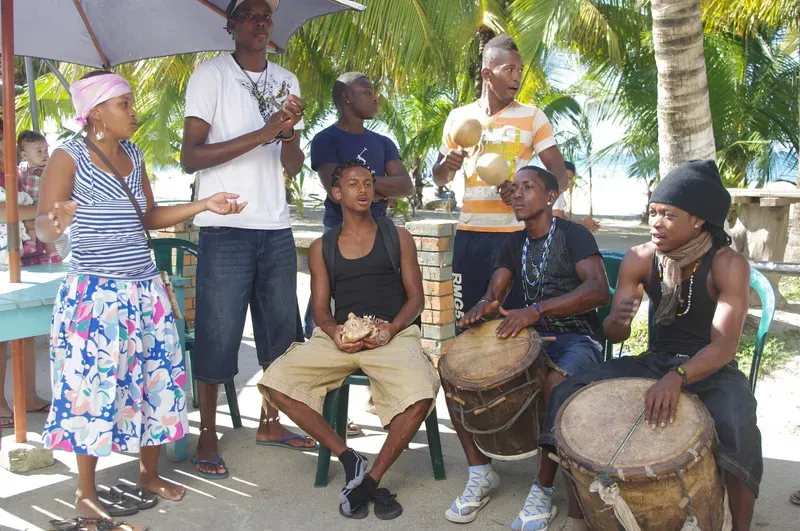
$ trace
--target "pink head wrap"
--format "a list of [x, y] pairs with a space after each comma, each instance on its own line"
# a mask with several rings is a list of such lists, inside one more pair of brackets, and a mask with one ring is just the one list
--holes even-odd
[[111, 99], [133, 92], [130, 86], [124, 78], [116, 74], [112, 73], [94, 76], [77, 81], [70, 86], [70, 92], [76, 112], [76, 121], [85, 126], [91, 110], [98, 105]]

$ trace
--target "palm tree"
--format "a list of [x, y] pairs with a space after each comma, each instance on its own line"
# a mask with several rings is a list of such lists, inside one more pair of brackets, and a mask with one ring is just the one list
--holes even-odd
[[715, 146], [703, 44], [703, 30], [699, 0], [652, 0], [653, 34], [653, 44], [658, 72], [658, 107], [660, 171], [664, 176], [673, 168], [688, 160], [697, 159], [716, 159]]

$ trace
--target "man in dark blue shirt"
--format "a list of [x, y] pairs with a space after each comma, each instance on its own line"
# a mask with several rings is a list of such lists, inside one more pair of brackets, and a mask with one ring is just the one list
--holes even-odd
[[[373, 83], [362, 73], [351, 72], [343, 75], [336, 81], [333, 90], [333, 101], [338, 113], [338, 119], [336, 123], [318, 133], [311, 142], [311, 167], [318, 175], [329, 196], [325, 199], [325, 213], [323, 221], [325, 232], [342, 224], [342, 207], [331, 198], [332, 174], [337, 165], [347, 160], [359, 159], [376, 175], [375, 198], [371, 207], [373, 217], [385, 216], [388, 199], [404, 198], [413, 194], [414, 186], [409, 174], [400, 157], [399, 150], [391, 139], [365, 128], [364, 121], [375, 119], [380, 104]], [[305, 318], [305, 334], [308, 339], [313, 331], [314, 325], [310, 303]]]
[[328, 194], [325, 203], [324, 227], [329, 229], [342, 224], [342, 209], [331, 197], [332, 173], [337, 164], [350, 159], [362, 160], [376, 175], [375, 198], [371, 208], [372, 217], [384, 217], [387, 207], [387, 199], [404, 198], [413, 194], [414, 187], [408, 172], [400, 158], [398, 148], [391, 139], [365, 128], [363, 123], [376, 117], [379, 104], [374, 85], [363, 73], [346, 73], [336, 81], [333, 91], [333, 100], [338, 112], [338, 122], [315, 135], [311, 145], [311, 166], [318, 174]]

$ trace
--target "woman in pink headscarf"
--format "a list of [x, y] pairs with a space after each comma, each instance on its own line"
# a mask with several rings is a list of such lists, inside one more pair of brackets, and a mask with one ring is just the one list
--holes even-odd
[[[166, 289], [153, 262], [145, 231], [168, 227], [209, 209], [218, 214], [236, 214], [245, 207], [236, 194], [219, 193], [205, 200], [171, 207], [155, 206], [142, 151], [128, 140], [137, 129], [132, 90], [125, 79], [109, 72], [95, 72], [74, 83], [70, 89], [78, 120], [83, 125], [87, 137], [70, 140], [55, 150], [43, 175], [36, 226], [39, 239], [52, 243], [70, 225], [73, 261], [56, 299], [51, 332], [51, 363], [53, 401], [43, 435], [44, 447], [76, 453], [79, 473], [75, 507], [85, 527], [117, 528], [117, 523], [97, 520], [129, 515], [157, 504], [159, 497], [176, 501], [185, 495], [182, 487], [163, 481], [155, 471], [161, 445], [185, 437], [188, 428], [185, 395], [185, 368], [174, 317]], [[139, 487], [131, 489], [121, 485], [99, 498], [94, 480], [98, 458], [116, 452], [140, 452]], [[130, 191], [144, 217], [142, 222], [126, 189]], [[125, 180], [124, 188], [115, 173]]]

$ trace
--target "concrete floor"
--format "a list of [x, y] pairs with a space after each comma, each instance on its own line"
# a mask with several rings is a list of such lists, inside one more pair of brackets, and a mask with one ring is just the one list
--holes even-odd
[[[232, 475], [225, 481], [210, 481], [197, 477], [190, 462], [171, 463], [162, 458], [161, 471], [167, 479], [187, 486], [187, 497], [180, 503], [161, 502], [157, 507], [128, 519], [133, 522], [146, 523], [154, 530], [179, 529], [372, 529], [376, 524], [385, 529], [440, 529], [457, 527], [443, 519], [443, 511], [461, 491], [466, 477], [465, 460], [448, 418], [441, 393], [439, 399], [440, 427], [448, 480], [433, 480], [425, 433], [421, 431], [384, 480], [384, 485], [397, 494], [405, 513], [395, 521], [381, 523], [372, 515], [364, 521], [347, 521], [337, 512], [337, 498], [344, 476], [338, 463], [332, 462], [329, 487], [314, 489], [316, 454], [280, 449], [258, 447], [253, 444], [260, 401], [255, 386], [259, 376], [252, 339], [245, 338], [240, 352], [241, 370], [236, 382], [245, 426], [235, 431], [231, 426], [224, 397], [220, 396], [219, 432], [223, 453]], [[800, 460], [795, 453], [800, 446], [800, 395], [796, 384], [800, 371], [800, 356], [785, 370], [760, 384], [758, 393], [763, 420], [765, 469], [761, 496], [757, 504], [754, 528], [787, 531], [800, 529], [800, 508], [789, 503], [787, 494], [800, 487]], [[72, 516], [76, 471], [74, 455], [56, 451], [56, 465], [34, 473], [14, 475], [0, 469], [0, 529], [46, 529], [49, 518]], [[520, 509], [536, 471], [534, 460], [514, 463], [495, 463], [504, 484], [469, 529], [506, 529]], [[378, 426], [377, 418], [364, 412], [365, 390], [358, 387], [351, 390], [350, 414], [353, 420], [362, 425], [366, 436], [350, 440], [355, 450], [374, 457], [386, 436]], [[135, 481], [138, 470], [135, 456], [117, 455], [101, 460], [97, 483], [107, 487], [120, 482]], [[39, 341], [39, 389], [47, 389], [46, 345]], [[37, 442], [45, 415], [33, 413], [29, 418], [30, 439]], [[190, 415], [192, 449], [196, 441], [199, 414], [194, 410]], [[556, 499], [563, 513], [566, 508], [563, 486], [559, 478]], [[561, 516], [552, 529], [560, 529]], [[786, 384], [794, 388], [788, 394]]]

